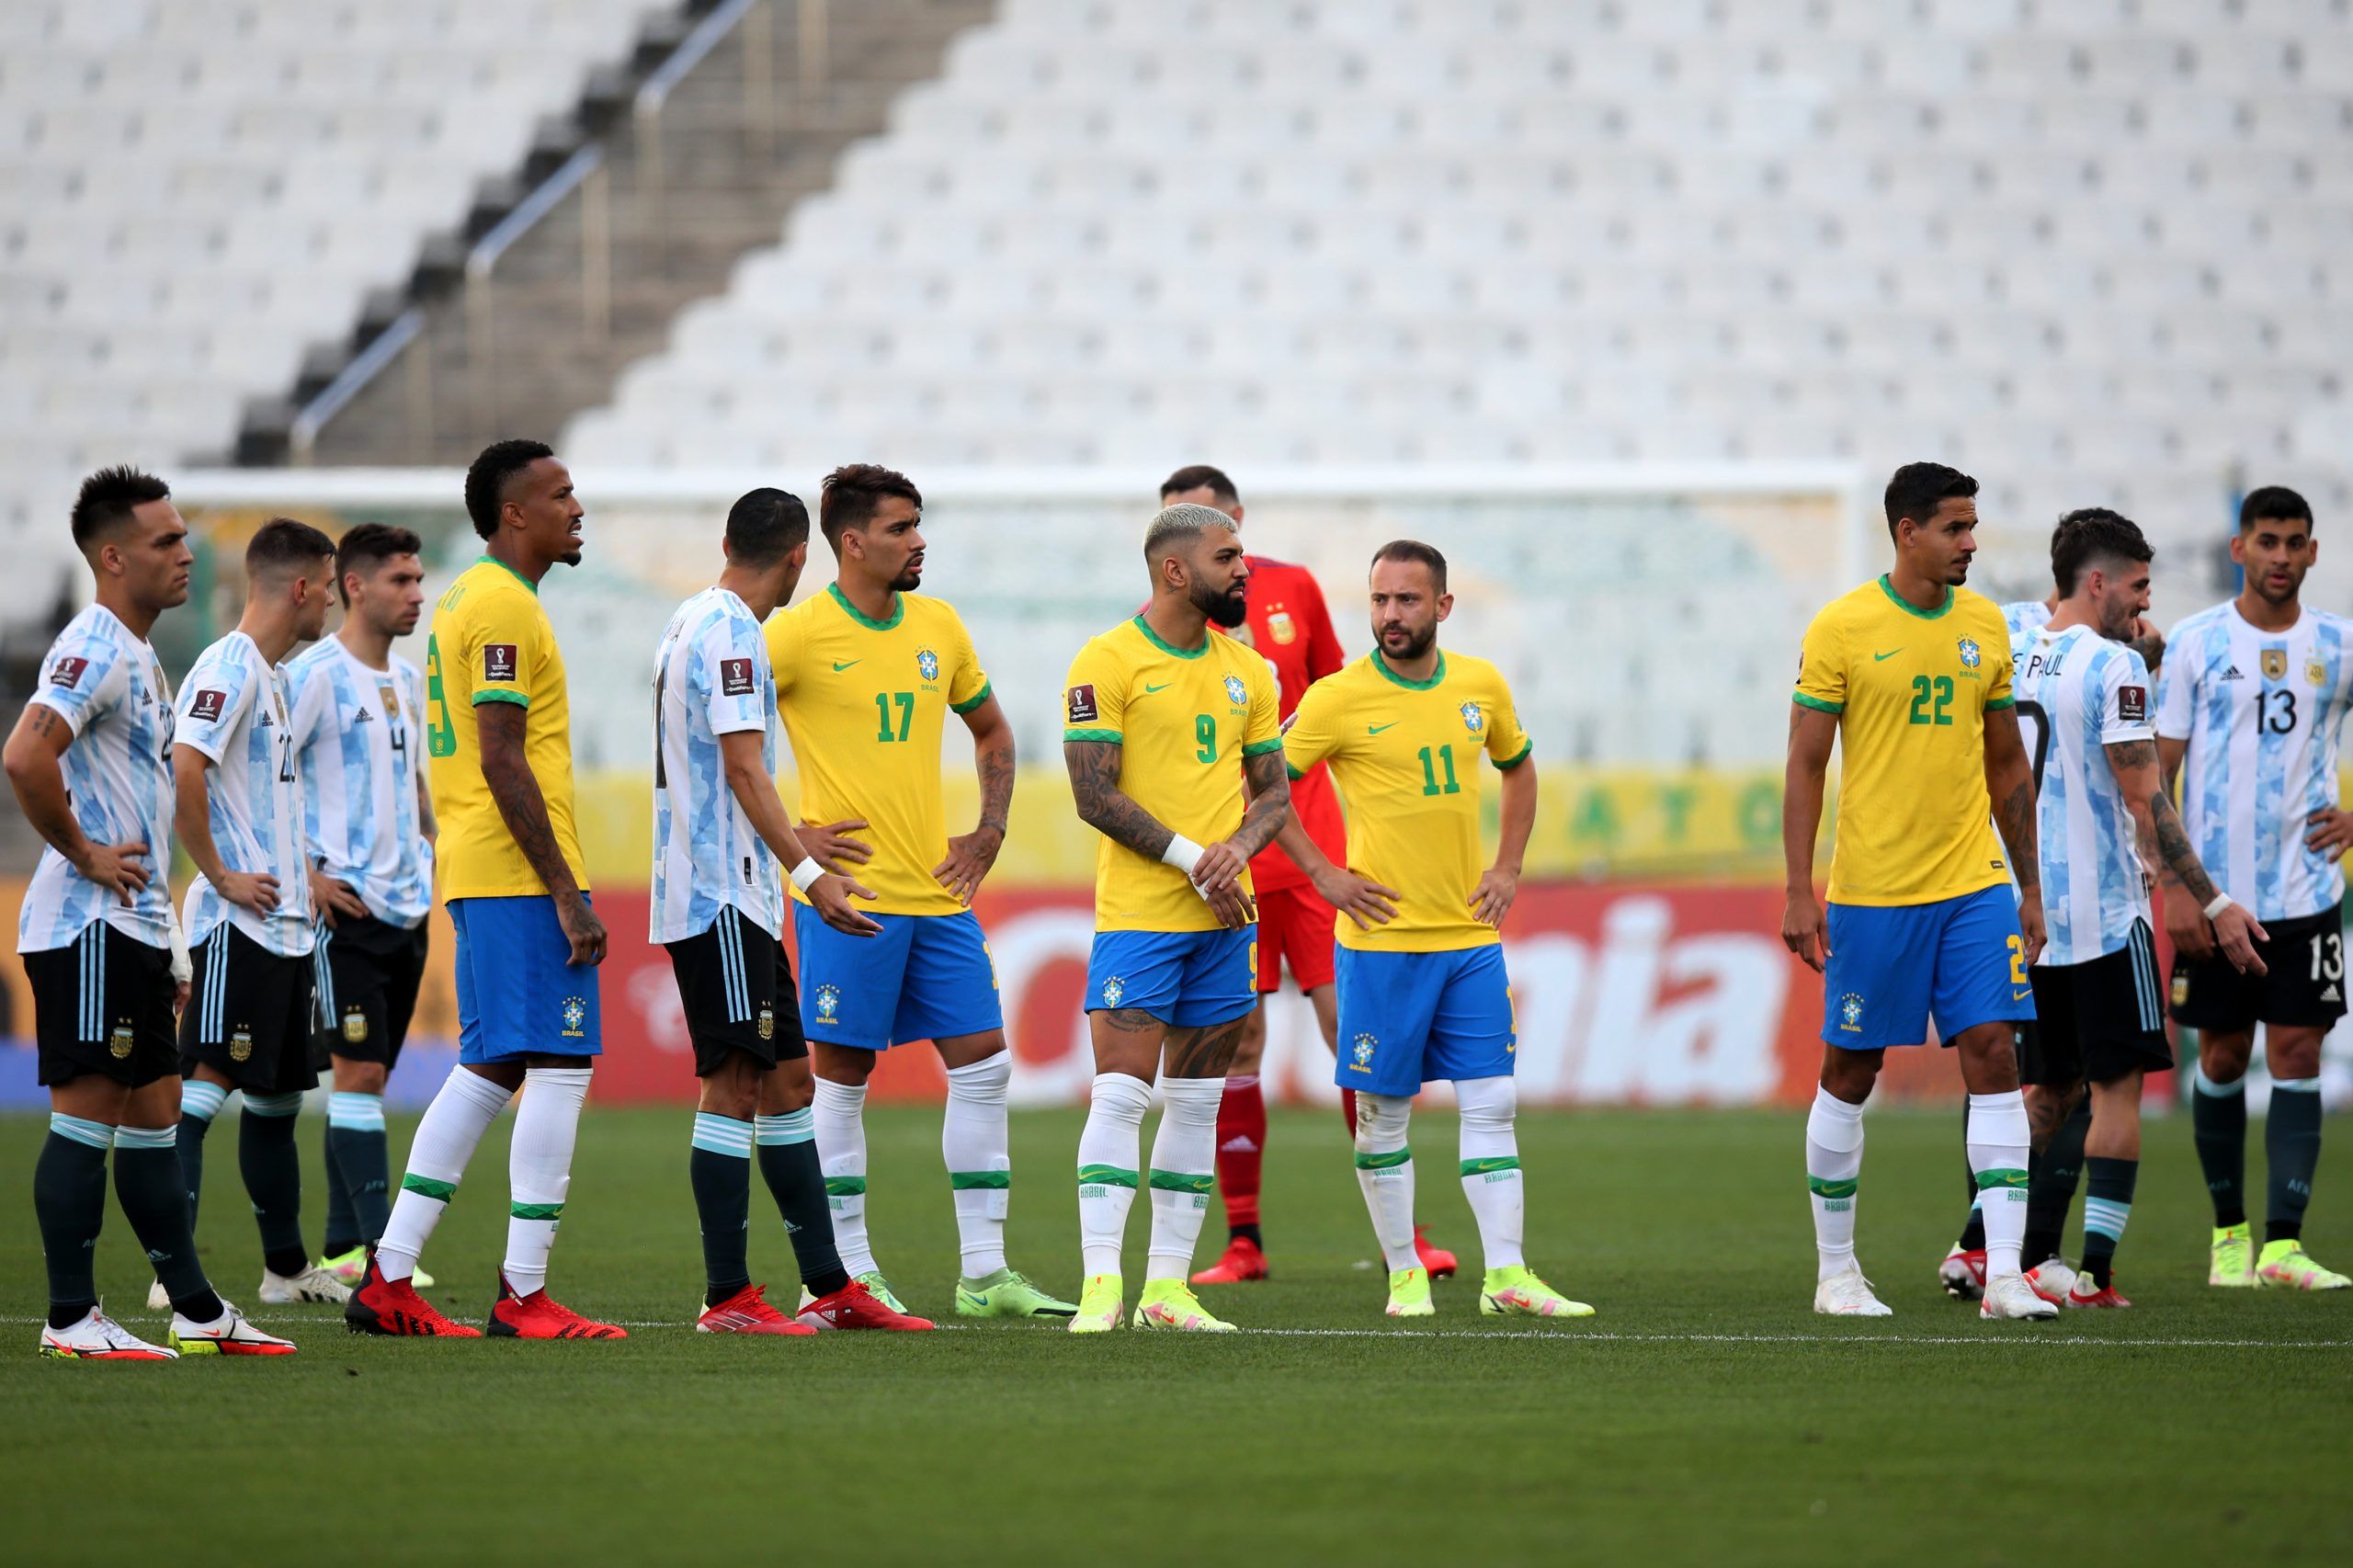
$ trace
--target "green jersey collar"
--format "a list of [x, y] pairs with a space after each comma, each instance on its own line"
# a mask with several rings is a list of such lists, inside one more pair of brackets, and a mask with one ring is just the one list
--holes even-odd
[[892, 613], [887, 620], [877, 620], [864, 614], [842, 593], [837, 584], [828, 584], [827, 592], [843, 611], [856, 623], [869, 630], [879, 631], [887, 631], [898, 626], [904, 619], [905, 608], [905, 595], [894, 592]]
[[1442, 650], [1438, 653], [1437, 664], [1433, 675], [1426, 680], [1410, 679], [1399, 674], [1387, 664], [1377, 646], [1370, 654], [1375, 668], [1388, 680], [1404, 688], [1415, 690], [1430, 690], [1440, 685], [1446, 677], [1446, 665]]
[[1879, 585], [1890, 601], [1904, 611], [1918, 619], [1932, 619], [1940, 618], [1950, 609], [1955, 597], [1952, 589], [1948, 585], [1944, 601], [1935, 610], [1922, 610], [1912, 604], [1894, 590], [1889, 574], [1882, 574], [1878, 580]]

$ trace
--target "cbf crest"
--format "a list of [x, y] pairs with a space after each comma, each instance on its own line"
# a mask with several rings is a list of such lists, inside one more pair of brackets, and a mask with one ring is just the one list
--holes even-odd
[[837, 987], [829, 983], [817, 987], [814, 997], [818, 1019], [823, 1023], [829, 1024], [835, 1022], [840, 1002], [840, 993]]
[[1860, 1026], [1865, 1006], [1863, 997], [1856, 994], [1850, 993], [1841, 995], [1838, 1010], [1841, 1029], [1849, 1032], [1861, 1032]]
[[1377, 1037], [1370, 1033], [1360, 1033], [1354, 1037], [1350, 1049], [1350, 1067], [1354, 1071], [1370, 1073], [1370, 1064], [1378, 1044]]
[[916, 663], [920, 678], [926, 682], [935, 682], [938, 677], [940, 665], [938, 657], [934, 650], [924, 648], [916, 653]]
[[1101, 988], [1101, 995], [1104, 1006], [1108, 1007], [1119, 1007], [1125, 993], [1124, 982], [1121, 977], [1114, 975], [1106, 978]]
[[1224, 689], [1230, 702], [1237, 707], [1245, 706], [1247, 699], [1247, 689], [1243, 680], [1237, 676], [1229, 674], [1224, 678]]
[[585, 1001], [576, 994], [565, 998], [561, 1009], [563, 1027], [563, 1034], [567, 1038], [578, 1038], [582, 1036], [587, 1010]]
[[1483, 733], [1484, 724], [1483, 709], [1474, 701], [1466, 701], [1460, 706], [1459, 712], [1469, 733], [1475, 736]]
[[1977, 669], [1982, 662], [1982, 650], [1980, 644], [1972, 638], [1963, 637], [1958, 640], [1958, 652], [1961, 664], [1964, 669]]

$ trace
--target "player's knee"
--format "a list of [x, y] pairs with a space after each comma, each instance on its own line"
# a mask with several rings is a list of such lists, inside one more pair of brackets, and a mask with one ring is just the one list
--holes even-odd
[[2267, 1063], [2272, 1078], [2294, 1081], [2317, 1076], [2320, 1063], [2322, 1031], [2311, 1028], [2274, 1028], [2267, 1033]]
[[333, 1064], [334, 1086], [337, 1092], [381, 1096], [384, 1093], [388, 1078], [388, 1069], [383, 1063], [354, 1061], [335, 1058]]
[[1012, 1068], [1010, 1052], [1001, 1050], [993, 1054], [965, 1065], [949, 1069], [947, 1074], [949, 1097], [961, 1101], [1003, 1104], [1007, 1096]]
[[2234, 1084], [2245, 1074], [2251, 1058], [2252, 1035], [2206, 1033], [2200, 1040], [2200, 1070], [2209, 1082], [2218, 1085]]
[[1368, 1153], [1382, 1153], [1404, 1146], [1413, 1102], [1409, 1097], [1380, 1096], [1359, 1091], [1356, 1096], [1356, 1139], [1358, 1149]]
[[1466, 1129], [1496, 1131], [1510, 1130], [1516, 1115], [1516, 1082], [1506, 1075], [1460, 1081], [1455, 1085], [1461, 1120]]

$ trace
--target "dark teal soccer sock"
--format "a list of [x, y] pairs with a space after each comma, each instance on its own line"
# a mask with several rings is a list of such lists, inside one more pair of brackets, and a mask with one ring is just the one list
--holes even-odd
[[[381, 1095], [337, 1091], [330, 1095], [325, 1142], [330, 1186], [330, 1207], [327, 1235], [329, 1256], [336, 1256], [355, 1245], [380, 1241], [389, 1218], [390, 1192], [387, 1142]], [[345, 1203], [345, 1216], [339, 1221], [333, 1207], [338, 1195]]]
[[706, 1306], [716, 1305], [748, 1286], [747, 1245], [750, 1155], [753, 1129], [749, 1122], [708, 1112], [696, 1113], [689, 1156], [689, 1178], [698, 1212], [706, 1273]]
[[2095, 1156], [2087, 1160], [2088, 1189], [2086, 1197], [2083, 1267], [2098, 1288], [2106, 1289], [2112, 1281], [2113, 1259], [2128, 1220], [2137, 1180], [2138, 1161]]
[[2052, 1135], [2044, 1151], [2030, 1153], [2028, 1216], [2021, 1254], [2029, 1268], [2060, 1254], [2067, 1218], [2082, 1178], [2084, 1148], [2091, 1119], [2088, 1100], [2081, 1102]]
[[113, 1160], [117, 1199], [176, 1310], [195, 1323], [216, 1322], [225, 1310], [199, 1261], [191, 1226], [192, 1216], [183, 1184], [183, 1167], [173, 1129], [126, 1129], [118, 1130]]
[[2311, 1199], [2322, 1136], [2322, 1105], [2316, 1078], [2291, 1081], [2275, 1080], [2267, 1117], [2268, 1205], [2264, 1241], [2300, 1240], [2303, 1215]]
[[272, 1272], [288, 1278], [304, 1272], [309, 1261], [300, 1229], [301, 1172], [295, 1136], [301, 1093], [260, 1096], [248, 1092], [240, 1123], [239, 1153], [240, 1171], [254, 1209], [266, 1266]]
[[756, 1151], [761, 1171], [783, 1218], [804, 1286], [815, 1298], [828, 1296], [850, 1283], [835, 1245], [822, 1166], [814, 1142], [813, 1112], [805, 1108], [795, 1112], [756, 1118]]
[[108, 1153], [116, 1130], [107, 1125], [52, 1111], [48, 1134], [35, 1166], [33, 1198], [48, 1275], [50, 1327], [63, 1329], [81, 1321], [97, 1302], [94, 1272], [95, 1245], [103, 1226]]
[[323, 1256], [330, 1258], [342, 1256], [359, 1244], [358, 1222], [336, 1151], [337, 1131], [331, 1123], [325, 1128], [323, 1141], [326, 1194]]
[[181, 1116], [176, 1125], [176, 1142], [191, 1236], [199, 1222], [204, 1163], [205, 1141], [214, 1118], [224, 1104], [228, 1092], [219, 1085], [191, 1077], [182, 1082]]
[[2200, 1069], [2195, 1074], [2192, 1110], [2194, 1142], [2212, 1204], [2215, 1228], [2223, 1229], [2246, 1222], [2244, 1200], [2246, 1120], [2244, 1077], [2223, 1086], [2212, 1084]]

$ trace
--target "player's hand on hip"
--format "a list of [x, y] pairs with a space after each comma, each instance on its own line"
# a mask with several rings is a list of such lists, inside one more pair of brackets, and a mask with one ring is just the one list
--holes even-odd
[[2268, 968], [2256, 951], [2256, 944], [2269, 941], [2268, 934], [2243, 905], [2231, 904], [2211, 923], [2214, 938], [2226, 958], [2239, 972], [2261, 976], [2268, 973]]
[[176, 981], [175, 983], [172, 1008], [176, 1016], [183, 1014], [192, 994], [191, 983], [187, 981]]
[[1221, 889], [1238, 885], [1239, 879], [1247, 868], [1247, 858], [1240, 853], [1229, 841], [1221, 840], [1204, 846], [1191, 874], [1191, 880], [1205, 897]]
[[267, 915], [275, 911], [279, 903], [278, 882], [275, 877], [267, 874], [225, 871], [215, 889], [224, 900], [258, 915]]
[[149, 848], [143, 841], [131, 841], [112, 845], [89, 843], [86, 854], [74, 869], [88, 881], [114, 891], [127, 907], [134, 903], [137, 893], [144, 889], [150, 877], [143, 861]]
[[1830, 954], [1823, 907], [1810, 891], [1790, 892], [1786, 903], [1781, 935], [1786, 947], [1816, 972], [1823, 971]]
[[1342, 868], [1335, 867], [1313, 882], [1318, 894], [1340, 912], [1347, 915], [1360, 931], [1388, 923], [1396, 916], [1396, 902], [1402, 897], [1397, 892]]
[[1233, 930], [1243, 929], [1256, 921], [1255, 901], [1242, 891], [1238, 882], [1230, 882], [1212, 892], [1204, 891], [1202, 895], [1223, 928]]
[[1467, 902], [1479, 923], [1498, 928], [1517, 898], [1518, 875], [1495, 868], [1490, 868], [1482, 876]]
[[2039, 960], [2047, 944], [2045, 918], [2039, 891], [2022, 894], [2018, 909], [2019, 925], [2023, 942], [2023, 960], [2025, 965], [2031, 966]]
[[870, 845], [850, 835], [870, 826], [865, 819], [847, 819], [831, 824], [798, 826], [795, 833], [806, 852], [830, 871], [839, 871], [836, 860], [862, 866], [871, 858], [872, 851]]
[[949, 839], [947, 858], [932, 870], [933, 879], [968, 906], [1002, 848], [1004, 838], [1003, 831], [990, 824], [983, 824], [969, 834]]
[[2187, 892], [2169, 892], [2165, 901], [2165, 915], [2169, 937], [2177, 953], [2191, 960], [2201, 961], [2211, 958], [2215, 950], [2212, 927], [2199, 906], [2190, 901]]
[[2325, 853], [2331, 862], [2341, 860], [2348, 846], [2353, 846], [2353, 812], [2325, 807], [2310, 815], [2307, 820], [2312, 830], [2305, 840], [2307, 847]]
[[557, 911], [561, 927], [570, 945], [569, 966], [592, 966], [601, 963], [607, 952], [608, 936], [604, 924], [584, 896], [575, 892], [557, 900]]
[[852, 896], [871, 901], [878, 895], [855, 881], [836, 873], [828, 873], [814, 880], [806, 892], [813, 906], [830, 927], [854, 937], [870, 937], [881, 934], [882, 928], [869, 915], [853, 907], [848, 901]]
[[313, 904], [330, 929], [335, 927], [337, 915], [363, 917], [368, 914], [367, 907], [353, 889], [340, 880], [328, 877], [314, 868], [307, 872]]

